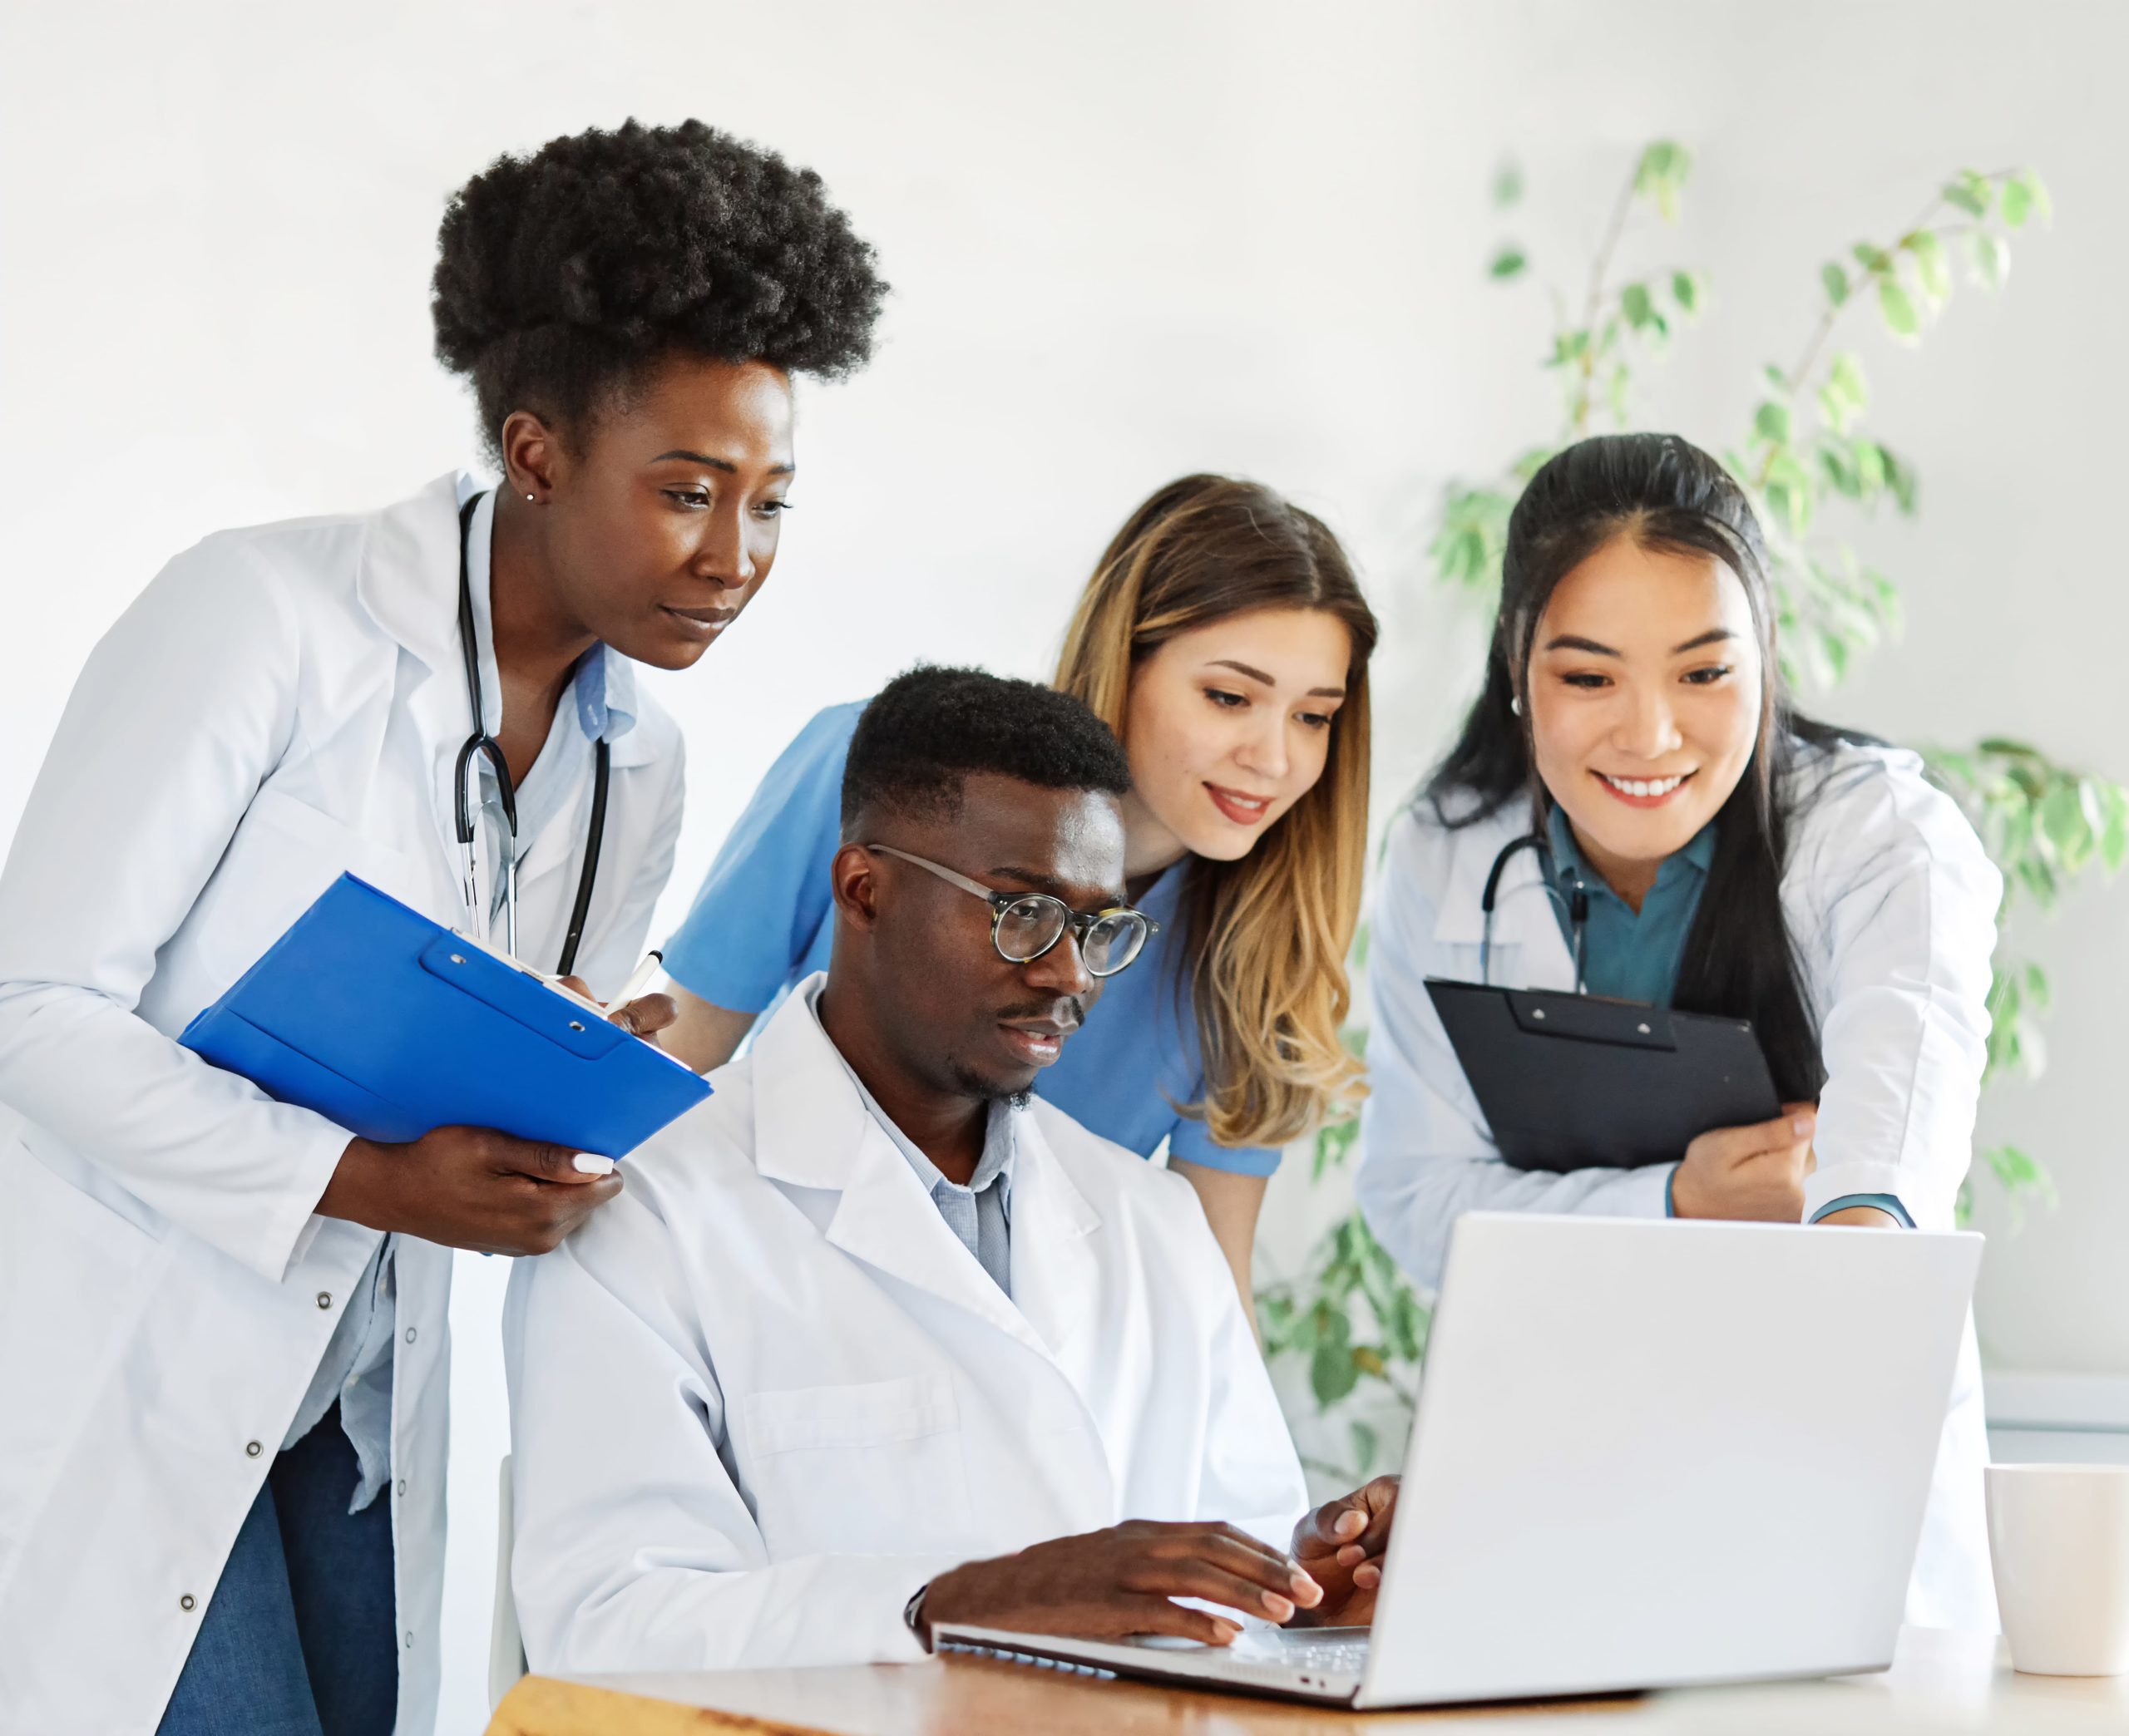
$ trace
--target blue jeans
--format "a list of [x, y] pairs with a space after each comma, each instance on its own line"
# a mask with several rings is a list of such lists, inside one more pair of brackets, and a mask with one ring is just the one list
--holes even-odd
[[337, 1403], [295, 1446], [279, 1454], [241, 1526], [156, 1736], [390, 1736], [396, 1714], [398, 1661], [390, 1492], [387, 1488], [359, 1514], [346, 1511], [359, 1476], [357, 1457], [342, 1428]]

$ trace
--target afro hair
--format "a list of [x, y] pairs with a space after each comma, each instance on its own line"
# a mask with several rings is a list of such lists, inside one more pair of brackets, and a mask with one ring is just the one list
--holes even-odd
[[845, 841], [854, 841], [862, 822], [886, 812], [930, 816], [957, 814], [964, 777], [973, 773], [995, 773], [1050, 789], [1096, 792], [1121, 798], [1131, 787], [1129, 760], [1110, 729], [1079, 700], [1036, 683], [1000, 677], [979, 669], [920, 665], [891, 680], [861, 713], [847, 755], [840, 812]]
[[631, 120], [613, 131], [595, 129], [553, 140], [529, 157], [503, 156], [453, 196], [441, 225], [432, 306], [438, 360], [472, 381], [491, 455], [506, 415], [523, 407], [566, 427], [577, 422], [670, 351], [837, 377], [864, 364], [887, 285], [877, 274], [873, 251], [827, 199], [819, 175], [694, 120], [670, 127], [646, 127]]

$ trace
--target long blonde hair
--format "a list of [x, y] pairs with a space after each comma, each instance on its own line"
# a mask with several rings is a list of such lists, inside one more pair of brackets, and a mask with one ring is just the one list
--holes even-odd
[[1196, 1107], [1217, 1144], [1282, 1145], [1354, 1103], [1364, 1092], [1360, 1065], [1339, 1038], [1351, 998], [1345, 964], [1360, 912], [1366, 851], [1371, 745], [1367, 667], [1379, 631], [1338, 541], [1321, 521], [1257, 483], [1196, 474], [1168, 484], [1143, 503], [1116, 535], [1084, 592], [1063, 647], [1055, 685], [1082, 700], [1123, 739], [1134, 668], [1173, 637], [1222, 619], [1262, 609], [1318, 609], [1336, 617], [1351, 634], [1351, 660], [1322, 776], [1242, 858], [1229, 862], [1193, 858], [1185, 882], [1179, 984], [1188, 984], [1205, 1073], [1205, 1101]]

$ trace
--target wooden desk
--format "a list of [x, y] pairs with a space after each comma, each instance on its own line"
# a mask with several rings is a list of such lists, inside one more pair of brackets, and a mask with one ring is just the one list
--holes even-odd
[[1922, 1630], [1904, 1630], [1894, 1669], [1883, 1674], [1741, 1688], [1672, 1690], [1637, 1698], [1451, 1711], [1351, 1714], [1262, 1699], [1069, 1677], [994, 1660], [956, 1658], [918, 1665], [558, 1679], [532, 1676], [518, 1684], [497, 1709], [487, 1736], [709, 1736], [724, 1731], [767, 1736], [1328, 1736], [1353, 1731], [1484, 1732], [1484, 1736], [1644, 1736], [1644, 1733], [1751, 1733], [1751, 1736], [1851, 1736], [1851, 1733], [2017, 1732], [2018, 1736], [2129, 1729], [2129, 1679], [2052, 1679], [2012, 1674], [1991, 1639]]

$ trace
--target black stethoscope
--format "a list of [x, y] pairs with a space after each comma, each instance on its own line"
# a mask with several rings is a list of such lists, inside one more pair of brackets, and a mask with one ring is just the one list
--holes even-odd
[[1583, 970], [1584, 947], [1590, 895], [1578, 873], [1572, 875], [1572, 886], [1563, 891], [1559, 885], [1562, 878], [1546, 835], [1534, 831], [1514, 840], [1501, 849], [1493, 861], [1480, 897], [1483, 921], [1480, 949], [1480, 984], [1490, 987], [1490, 956], [1495, 905], [1499, 884], [1504, 870], [1513, 858], [1525, 849], [1534, 851], [1539, 858], [1542, 887], [1568, 915], [1572, 935], [1575, 993], [1586, 993]]
[[[466, 901], [469, 915], [487, 928], [480, 902], [476, 861], [476, 821], [468, 771], [476, 755], [486, 757], [495, 776], [507, 831], [506, 846], [498, 858], [497, 871], [502, 877], [506, 949], [515, 958], [517, 950], [516, 818], [514, 784], [501, 745], [485, 730], [485, 712], [470, 580], [469, 542], [471, 522], [482, 497], [477, 494], [462, 507], [458, 597], [459, 629], [474, 730], [457, 753], [454, 775], [456, 836], [463, 851]], [[610, 783], [610, 746], [603, 737], [595, 744], [595, 783], [588, 838], [575, 901], [556, 974], [567, 977], [573, 970], [595, 886], [604, 832]]]

